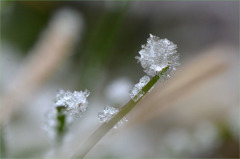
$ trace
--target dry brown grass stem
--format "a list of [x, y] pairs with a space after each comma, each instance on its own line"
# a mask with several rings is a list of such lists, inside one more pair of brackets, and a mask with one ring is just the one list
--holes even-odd
[[68, 17], [54, 16], [46, 30], [41, 34], [40, 38], [33, 48], [30, 52], [29, 55], [23, 63], [23, 66], [21, 70], [12, 81], [10, 81], [12, 87], [5, 91], [1, 98], [1, 121], [2, 125], [6, 124], [6, 123], [17, 110], [24, 108], [23, 105], [30, 96], [35, 91], [54, 74], [57, 69], [66, 58], [69, 54], [74, 46], [79, 36], [81, 30], [82, 25], [79, 17], [73, 17], [77, 15], [73, 15], [72, 19], [68, 21]]
[[174, 78], [168, 81], [163, 84], [158, 83], [153, 91], [146, 95], [145, 99], [140, 102], [138, 107], [133, 111], [129, 113], [129, 126], [138, 124], [146, 122], [154, 119], [158, 117], [163, 110], [171, 106], [176, 104], [181, 98], [186, 98], [188, 94], [194, 93], [194, 91], [200, 87], [202, 87], [205, 82], [214, 78], [218, 75], [222, 73], [227, 69], [230, 64], [229, 58], [226, 57], [230, 50], [223, 49], [223, 47], [218, 46], [214, 48], [209, 50], [197, 57], [191, 61], [184, 64], [182, 66], [178, 71]]

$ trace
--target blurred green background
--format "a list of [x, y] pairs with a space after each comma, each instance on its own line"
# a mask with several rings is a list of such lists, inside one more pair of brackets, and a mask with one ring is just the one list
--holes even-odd
[[[2, 131], [2, 151], [3, 157], [31, 157], [44, 157], [51, 148], [47, 137], [41, 127], [44, 122], [44, 115], [54, 98], [55, 93], [58, 89], [77, 90], [88, 89], [91, 93], [89, 113], [80, 120], [74, 127], [81, 126], [71, 134], [89, 134], [98, 127], [97, 117], [91, 115], [103, 109], [104, 105], [108, 103], [117, 106], [124, 104], [128, 97], [120, 94], [116, 97], [107, 97], [114, 92], [106, 90], [110, 84], [120, 79], [120, 85], [128, 90], [130, 86], [138, 82], [139, 78], [144, 75], [141, 67], [134, 58], [151, 33], [162, 38], [167, 38], [177, 44], [183, 66], [189, 61], [197, 57], [207, 50], [216, 46], [223, 46], [230, 49], [230, 54], [237, 58], [231, 63], [238, 63], [239, 31], [239, 1], [154, 1], [149, 2], [145, 1], [61, 1], [21, 1], [17, 2], [11, 1], [1, 1], [1, 95], [10, 94], [8, 100], [14, 98], [9, 91], [13, 80], [22, 79], [20, 75], [15, 77], [21, 68], [27, 66], [29, 57], [33, 57], [35, 46], [47, 32], [49, 24], [53, 21], [55, 15], [63, 9], [67, 9], [74, 14], [76, 20], [80, 20], [79, 25], [80, 32], [73, 32], [73, 44], [69, 47], [68, 52], [54, 70], [50, 72], [38, 86], [30, 91], [29, 95], [19, 104], [27, 107], [17, 110], [12, 120]], [[227, 122], [222, 125], [221, 115], [216, 109], [212, 116], [218, 116], [217, 120], [206, 119], [208, 124], [203, 125], [211, 131], [205, 135], [212, 141], [206, 146], [198, 146], [195, 141], [188, 138], [194, 128], [184, 125], [172, 125], [168, 120], [168, 115], [164, 115], [167, 122], [157, 124], [159, 120], [165, 120], [165, 118], [158, 118], [135, 129], [120, 133], [122, 140], [134, 143], [125, 148], [128, 144], [113, 138], [96, 148], [88, 157], [169, 157], [226, 157], [239, 158], [239, 136], [237, 135], [239, 128], [238, 120], [239, 110], [238, 88], [239, 84], [238, 67], [233, 67], [234, 74], [230, 80], [224, 80], [225, 84], [221, 90], [229, 87], [231, 94], [226, 93], [227, 103], [215, 102], [209, 105], [222, 105], [229, 106], [229, 111], [238, 112], [229, 116], [234, 116], [232, 129]], [[158, 131], [161, 125], [170, 131], [169, 127], [176, 128], [171, 131], [172, 135], [166, 136], [170, 132]], [[214, 99], [218, 99], [218, 94], [209, 94]], [[217, 133], [222, 139], [217, 139], [212, 133]], [[36, 58], [38, 62], [44, 65], [44, 60]], [[166, 139], [166, 144], [157, 138]], [[140, 133], [138, 137], [133, 137], [136, 132]], [[48, 43], [48, 48], [55, 44]], [[193, 121], [192, 126], [199, 122]], [[185, 97], [186, 100], [196, 100]], [[205, 111], [208, 112], [208, 104]], [[170, 116], [175, 114], [171, 111]], [[64, 38], [59, 40], [64, 42]], [[30, 78], [33, 74], [28, 74]]]

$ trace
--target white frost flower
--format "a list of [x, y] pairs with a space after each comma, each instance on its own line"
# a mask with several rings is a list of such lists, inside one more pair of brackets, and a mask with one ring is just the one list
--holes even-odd
[[[59, 115], [64, 115], [65, 117], [65, 122], [64, 120], [65, 127], [69, 127], [72, 123], [74, 120], [74, 118], [78, 118], [82, 116], [82, 114], [86, 111], [88, 104], [87, 98], [90, 93], [86, 89], [83, 93], [83, 91], [74, 91], [73, 93], [69, 91], [59, 90], [59, 91], [56, 95], [56, 100], [53, 106], [47, 111], [46, 116], [46, 120], [43, 128], [47, 131], [48, 134], [51, 139], [56, 139], [57, 135], [57, 130], [60, 124], [58, 120]], [[63, 107], [62, 111], [58, 112], [58, 107]]]
[[83, 91], [74, 91], [73, 93], [69, 91], [60, 90], [57, 94], [56, 96], [56, 100], [55, 105], [56, 107], [61, 106], [65, 107], [67, 111], [68, 112], [72, 115], [75, 115], [77, 117], [81, 117], [83, 112], [85, 112], [87, 108], [88, 104], [87, 98], [90, 94], [91, 93], [87, 90]]
[[[118, 109], [107, 105], [104, 109], [103, 112], [99, 112], [98, 115], [98, 117], [99, 121], [105, 123], [103, 122], [107, 122], [111, 120], [119, 111]], [[121, 126], [126, 122], [129, 121], [125, 118], [127, 117], [123, 117], [114, 127], [115, 128], [117, 128]]]
[[146, 75], [153, 76], [158, 75], [162, 70], [168, 66], [169, 66], [169, 68], [165, 74], [164, 72], [162, 79], [170, 78], [170, 74], [171, 72], [176, 70], [176, 67], [180, 65], [179, 60], [179, 55], [177, 52], [177, 45], [167, 39], [161, 39], [151, 34], [150, 33], [150, 37], [147, 39], [147, 43], [146, 45], [142, 45], [142, 50], [139, 51], [140, 56], [137, 56], [136, 59], [140, 62], [142, 67], [144, 68], [144, 72], [148, 74]]

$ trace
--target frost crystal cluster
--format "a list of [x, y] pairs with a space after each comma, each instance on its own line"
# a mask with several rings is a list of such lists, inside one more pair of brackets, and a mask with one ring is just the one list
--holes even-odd
[[142, 88], [150, 81], [150, 77], [148, 76], [144, 76], [140, 79], [139, 83], [135, 84], [135, 85], [130, 92], [130, 96], [135, 102], [144, 95], [144, 92], [142, 92]]
[[[47, 131], [48, 134], [51, 139], [55, 139], [57, 137], [57, 133], [56, 129], [59, 127], [59, 123], [58, 119], [59, 115], [63, 115], [65, 116], [65, 120], [64, 122], [66, 127], [68, 127], [74, 120], [74, 118], [78, 118], [82, 116], [82, 114], [86, 111], [88, 104], [87, 98], [90, 94], [88, 90], [82, 91], [74, 91], [73, 93], [69, 91], [60, 90], [57, 94], [56, 96], [56, 100], [53, 106], [47, 111], [46, 116], [46, 120], [43, 128]], [[57, 108], [63, 107], [61, 108], [63, 108], [61, 112], [60, 111], [59, 113]]]
[[62, 106], [66, 108], [67, 112], [68, 112], [72, 115], [75, 115], [77, 117], [81, 117], [83, 112], [85, 112], [87, 108], [88, 104], [87, 97], [89, 96], [90, 92], [88, 90], [82, 91], [74, 91], [73, 93], [69, 91], [67, 91], [61, 90], [57, 93], [56, 98], [55, 106]]
[[142, 45], [142, 50], [139, 51], [140, 56], [137, 56], [136, 59], [140, 62], [142, 67], [144, 68], [144, 72], [148, 75], [150, 76], [154, 76], [161, 72], [163, 68], [169, 67], [168, 71], [164, 74], [165, 78], [170, 78], [169, 74], [173, 71], [175, 71], [177, 66], [179, 66], [179, 55], [177, 52], [177, 45], [167, 39], [161, 39], [151, 34], [150, 33], [150, 37], [147, 39], [147, 43], [146, 45]]
[[[118, 109], [110, 106], [106, 106], [103, 111], [104, 112], [99, 112], [98, 114], [98, 118], [100, 122], [107, 122], [111, 120], [119, 111]], [[113, 127], [116, 128], [117, 128], [122, 125], [129, 120], [126, 119], [126, 117], [124, 117]]]

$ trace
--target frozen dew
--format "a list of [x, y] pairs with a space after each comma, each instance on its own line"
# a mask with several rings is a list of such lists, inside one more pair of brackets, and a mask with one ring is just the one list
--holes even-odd
[[150, 81], [150, 77], [148, 76], [144, 76], [140, 79], [139, 83], [135, 84], [135, 85], [130, 92], [130, 96], [132, 100], [136, 102], [137, 100], [141, 98], [144, 94], [145, 93], [141, 91], [144, 86]]
[[[104, 108], [103, 112], [99, 112], [98, 114], [98, 118], [100, 122], [104, 123], [109, 121], [120, 111], [116, 108], [112, 107], [108, 105]], [[125, 118], [127, 117], [123, 117], [114, 127], [115, 128], [117, 128], [121, 126], [126, 122], [129, 121]]]
[[116, 129], [122, 126], [127, 122], [128, 122], [127, 118], [125, 117], [124, 117], [115, 125], [114, 126], [115, 130]]
[[[56, 95], [56, 99], [54, 105], [50, 108], [49, 109], [46, 114], [46, 120], [43, 128], [51, 139], [55, 139], [57, 135], [57, 134], [56, 130], [59, 125], [59, 123], [57, 119], [58, 115], [64, 115], [65, 117], [65, 125], [68, 126], [74, 121], [74, 118], [78, 118], [82, 116], [82, 114], [86, 111], [88, 104], [87, 98], [90, 94], [88, 90], [82, 91], [77, 91], [71, 92], [69, 91], [59, 90], [57, 94]], [[58, 112], [58, 111], [60, 107], [65, 108], [60, 112]]]
[[86, 111], [88, 104], [87, 97], [89, 96], [90, 92], [88, 90], [82, 91], [75, 91], [73, 92], [61, 90], [57, 93], [56, 98], [55, 107], [61, 106], [65, 107], [67, 111], [68, 112], [72, 115], [76, 116], [77, 118], [82, 116], [82, 114]]
[[167, 39], [161, 39], [151, 34], [149, 35], [151, 36], [147, 39], [147, 43], [146, 45], [142, 45], [142, 49], [138, 52], [140, 56], [136, 56], [136, 59], [140, 62], [142, 67], [143, 67], [145, 73], [150, 76], [154, 76], [159, 74], [164, 68], [169, 67], [168, 71], [166, 72], [162, 75], [160, 76], [163, 76], [162, 79], [166, 79], [171, 78], [170, 73], [176, 70], [176, 67], [180, 65], [179, 60], [179, 55], [177, 52], [177, 45]]
[[102, 122], [109, 122], [107, 121], [111, 120], [111, 118], [119, 112], [119, 110], [115, 108], [110, 106], [106, 106], [103, 111], [104, 112], [100, 112], [98, 113], [98, 117], [101, 123]]

